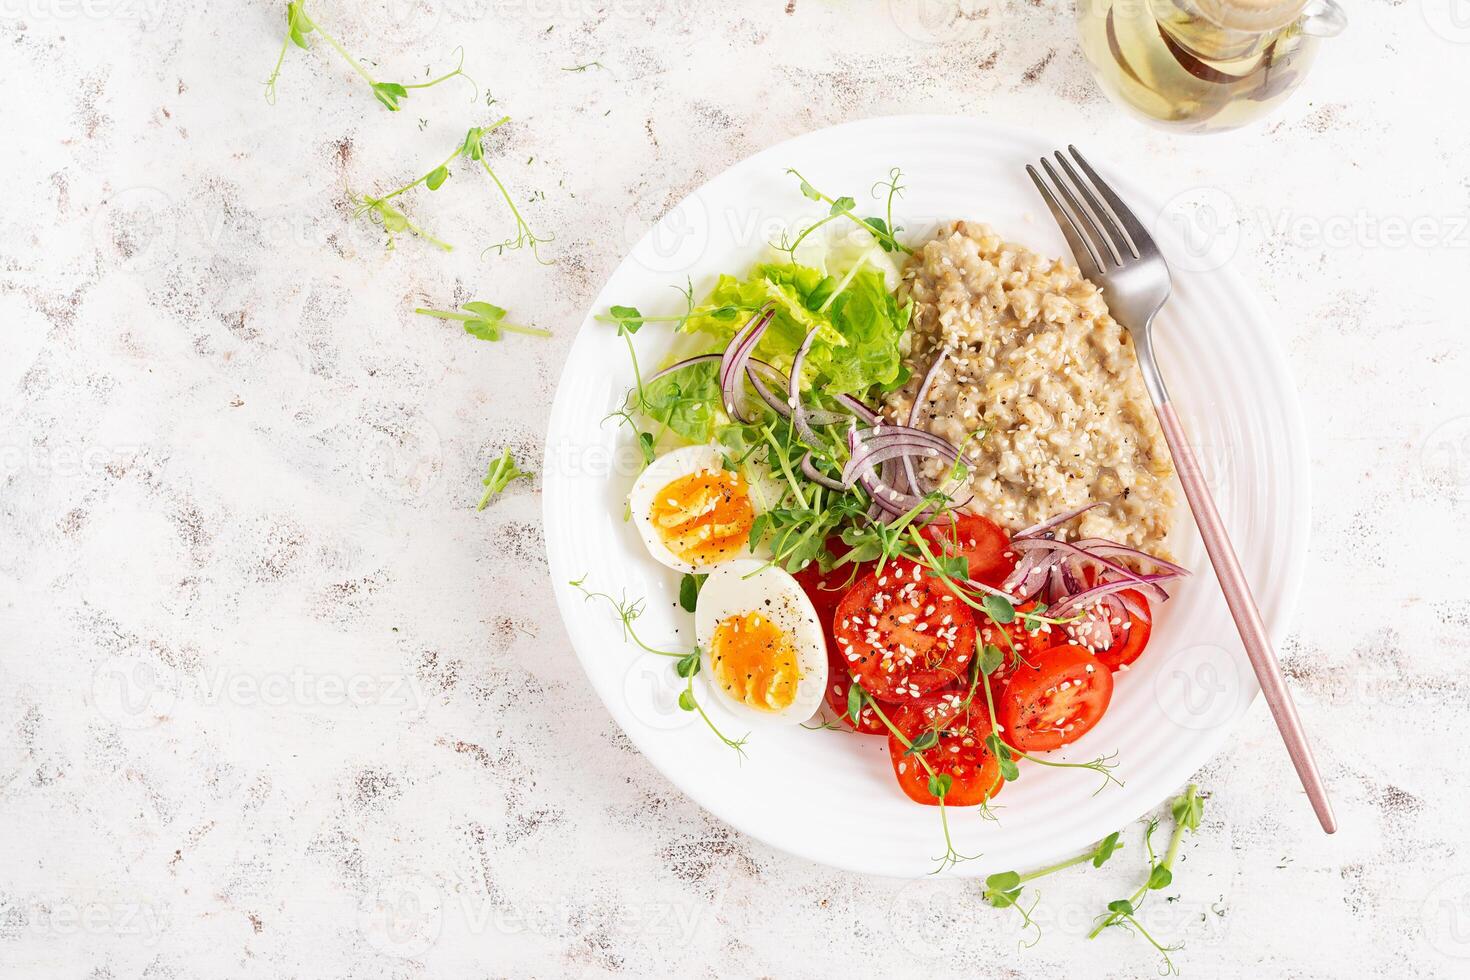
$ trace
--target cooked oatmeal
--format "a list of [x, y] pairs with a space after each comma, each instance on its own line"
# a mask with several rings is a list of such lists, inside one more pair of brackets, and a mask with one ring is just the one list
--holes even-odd
[[[987, 225], [958, 221], [944, 227], [913, 256], [905, 270], [898, 295], [913, 298], [912, 347], [907, 359], [914, 377], [886, 400], [885, 411], [894, 421], [906, 422], [921, 379], [942, 349], [949, 349], [917, 423], [959, 445], [977, 428], [985, 433], [965, 448], [974, 500], [965, 508], [990, 517], [1012, 532], [1093, 500], [1107, 501], [1071, 525], [1071, 538], [1102, 537], [1157, 552], [1169, 530], [1174, 503], [1170, 457], [1146, 393], [1128, 333], [1111, 318], [1099, 290], [1072, 266], [1003, 241]], [[947, 467], [931, 459], [923, 472], [931, 481], [941, 479]]]

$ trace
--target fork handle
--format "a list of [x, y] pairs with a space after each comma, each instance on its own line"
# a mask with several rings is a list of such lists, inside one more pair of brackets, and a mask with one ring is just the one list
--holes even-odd
[[1303, 786], [1324, 831], [1329, 834], [1336, 832], [1336, 821], [1326, 789], [1255, 600], [1195, 456], [1171, 402], [1166, 399], [1157, 403], [1157, 414], [1187, 500], [1201, 534], [1207, 552], [1255, 674]]

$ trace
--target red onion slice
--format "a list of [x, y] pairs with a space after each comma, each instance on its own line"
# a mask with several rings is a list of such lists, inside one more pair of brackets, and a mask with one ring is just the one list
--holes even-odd
[[[909, 412], [908, 425], [911, 429], [919, 430], [918, 424], [922, 406], [927, 400], [930, 389], [940, 368], [949, 354], [948, 348], [943, 348], [933, 361], [920, 384]], [[903, 463], [903, 470], [911, 492], [918, 494], [923, 492], [911, 460], [905, 459]]]
[[808, 423], [806, 411], [801, 401], [801, 372], [804, 361], [820, 329], [820, 325], [813, 327], [807, 334], [794, 355], [788, 382], [788, 391], [787, 404], [790, 411], [790, 418], [797, 435], [809, 446], [820, 446], [821, 442]]
[[768, 306], [759, 312], [735, 335], [722, 356], [720, 371], [720, 384], [726, 412], [731, 418], [744, 424], [752, 424], [752, 419], [747, 413], [746, 399], [743, 382], [746, 364], [764, 332], [772, 321], [775, 311], [774, 306]]
[[1013, 540], [1032, 537], [1067, 522], [1096, 507], [1101, 506], [1102, 501], [1095, 501], [1075, 509], [1049, 518], [1044, 521], [1026, 528], [1012, 536]]
[[650, 384], [680, 370], [702, 363], [715, 362], [722, 360], [723, 354], [706, 354], [691, 357], [677, 362], [657, 372], [644, 380], [644, 384]]
[[834, 400], [870, 425], [877, 424], [880, 417], [876, 412], [854, 397], [847, 394], [840, 394], [835, 396]]
[[808, 452], [801, 459], [800, 466], [802, 473], [810, 480], [830, 489], [844, 491], [849, 487], [841, 482], [825, 475], [816, 467], [812, 453]]
[[[1140, 589], [1140, 583], [1127, 580], [1111, 580], [1094, 586], [1084, 591], [1062, 599], [1055, 605], [1049, 608], [1048, 613], [1052, 616], [1060, 618], [1075, 608], [1084, 607], [1104, 596], [1132, 589]], [[1143, 583], [1153, 588], [1152, 583]], [[1167, 599], [1167, 592], [1163, 595]], [[1162, 589], [1157, 590], [1162, 593]]]
[[1122, 556], [1148, 562], [1158, 567], [1172, 572], [1178, 576], [1187, 576], [1191, 574], [1189, 570], [1183, 566], [1140, 550], [1101, 538], [1090, 538], [1073, 542], [1076, 546], [1093, 554]]
[[1147, 606], [1138, 602], [1126, 592], [1117, 593], [1116, 597], [1128, 614], [1146, 623], [1152, 621]]
[[[783, 418], [790, 418], [790, 412], [786, 398], [778, 395], [762, 381], [762, 377], [768, 380], [779, 381], [784, 388], [788, 379], [771, 365], [758, 359], [751, 358], [747, 365], [747, 377], [762, 400]], [[807, 422], [812, 425], [828, 425], [849, 422], [853, 416], [843, 413], [808, 409], [806, 413]], [[709, 355], [718, 358], [720, 355]]]
[[[1136, 583], [1148, 584], [1153, 577], [1144, 576], [1110, 560], [1068, 543], [1052, 539], [1036, 539], [1032, 538], [1018, 539], [1012, 538], [1011, 547], [1018, 550], [1043, 549], [1063, 552], [1079, 559], [1089, 561]], [[1164, 577], [1169, 578], [1177, 577], [1175, 573], [1170, 572]]]

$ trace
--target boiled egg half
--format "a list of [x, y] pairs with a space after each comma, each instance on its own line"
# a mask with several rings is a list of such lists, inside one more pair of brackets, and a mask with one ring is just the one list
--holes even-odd
[[812, 603], [791, 574], [758, 559], [732, 559], [711, 571], [699, 592], [695, 615], [696, 638], [702, 652], [702, 671], [724, 707], [740, 718], [754, 723], [793, 724], [805, 721], [817, 711], [823, 699], [828, 670], [823, 631]]
[[720, 452], [712, 445], [697, 445], [674, 450], [655, 459], [639, 477], [629, 495], [630, 513], [651, 555], [661, 563], [682, 573], [705, 572], [725, 561], [750, 556], [749, 538], [757, 510], [757, 496], [740, 473], [726, 469]]

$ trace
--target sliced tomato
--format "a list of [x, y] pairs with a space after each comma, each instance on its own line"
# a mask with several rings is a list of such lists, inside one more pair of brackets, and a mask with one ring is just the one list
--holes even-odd
[[1016, 563], [1014, 554], [1010, 549], [1010, 538], [1003, 528], [983, 516], [967, 514], [955, 514], [952, 523], [945, 525], [927, 525], [921, 532], [931, 546], [950, 556], [961, 555], [967, 559], [970, 579], [998, 587], [1013, 571]]
[[[835, 566], [825, 573], [821, 571], [819, 564], [814, 561], [793, 575], [812, 602], [820, 620], [828, 630], [830, 642], [830, 625], [837, 606], [849, 587], [874, 567], [873, 563], [844, 564]], [[829, 536], [825, 543], [828, 551], [838, 559], [850, 549], [837, 536]]]
[[838, 653], [867, 691], [882, 702], [916, 698], [964, 679], [975, 649], [975, 622], [970, 612], [938, 578], [924, 574], [920, 566], [909, 560], [894, 560], [862, 577], [846, 594], [837, 608], [833, 627]]
[[997, 646], [1004, 656], [1000, 667], [989, 675], [989, 682], [998, 705], [1004, 686], [1022, 662], [1028, 662], [1033, 653], [1053, 645], [1054, 641], [1050, 633], [1057, 628], [1047, 624], [1041, 624], [1041, 628], [1034, 632], [1028, 631], [1020, 614], [1036, 609], [1036, 601], [1029, 601], [1015, 608], [1018, 614], [1010, 623], [1002, 625], [983, 615], [978, 617], [977, 626], [980, 644]]
[[1113, 671], [1131, 664], [1141, 655], [1151, 635], [1151, 617], [1149, 603], [1142, 593], [1135, 590], [1127, 590], [1120, 593], [1145, 613], [1145, 617], [1140, 617], [1131, 612], [1126, 613], [1126, 618], [1118, 615], [1105, 604], [1097, 603], [1083, 610], [1081, 621], [1064, 627], [1070, 641], [1086, 648]]
[[1022, 751], [1049, 751], [1078, 740], [1101, 719], [1110, 701], [1113, 685], [1111, 673], [1104, 664], [1081, 646], [1067, 644], [1032, 653], [1027, 662], [1017, 666], [1002, 690], [997, 707], [997, 718], [1009, 743]]
[[928, 770], [897, 736], [889, 734], [889, 752], [899, 784], [909, 799], [921, 804], [937, 805], [939, 801], [929, 788], [930, 768], [937, 775], [949, 775], [951, 784], [943, 800], [947, 806], [975, 806], [997, 795], [1003, 785], [998, 762], [984, 743], [991, 730], [985, 705], [972, 702], [966, 709], [960, 692], [945, 692], [905, 703], [888, 716], [911, 745], [927, 731], [937, 731], [938, 741], [921, 753]]
[[[853, 681], [845, 661], [832, 646], [829, 650], [828, 685], [825, 698], [828, 709], [847, 727], [860, 734], [877, 735], [889, 735], [889, 730], [877, 716], [870, 704], [865, 704], [859, 716], [859, 722], [855, 726], [848, 713], [849, 699]], [[879, 703], [882, 710], [892, 718], [891, 711], [895, 709], [893, 705]]]

